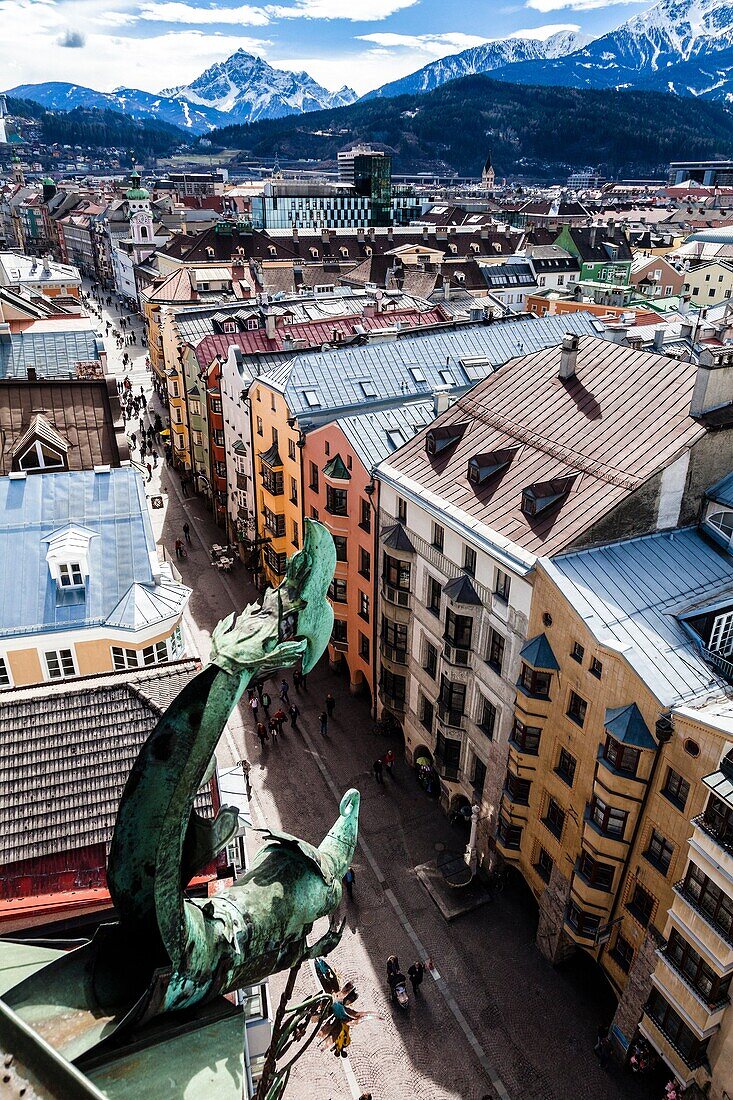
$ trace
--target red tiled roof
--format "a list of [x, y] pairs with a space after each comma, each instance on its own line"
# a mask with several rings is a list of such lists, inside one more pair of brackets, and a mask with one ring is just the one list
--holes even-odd
[[338, 318], [332, 320], [290, 325], [278, 328], [273, 339], [268, 338], [264, 327], [255, 330], [230, 334], [213, 334], [205, 337], [195, 348], [197, 359], [201, 367], [207, 367], [215, 356], [226, 357], [230, 346], [238, 346], [245, 355], [267, 353], [281, 353], [286, 350], [283, 345], [283, 340], [304, 341], [307, 349], [317, 348], [332, 341], [334, 330], [343, 333], [345, 342], [359, 335], [355, 326], [362, 326], [365, 331], [392, 328], [398, 321], [403, 328], [417, 329], [446, 322], [446, 317], [440, 307], [425, 311], [408, 310], [379, 313], [371, 317], [359, 314]]
[[[575, 377], [565, 383], [558, 378], [561, 350], [555, 347], [511, 361], [464, 396], [434, 422], [434, 426], [468, 422], [468, 428], [449, 457], [428, 457], [425, 448], [426, 428], [383, 463], [384, 477], [390, 481], [403, 479], [414, 493], [436, 494], [445, 510], [460, 510], [472, 526], [481, 523], [533, 554], [553, 554], [567, 548], [611, 509], [703, 435], [705, 428], [688, 415], [696, 371], [696, 365], [638, 351], [587, 335], [580, 339]], [[530, 485], [576, 474], [570, 493], [560, 506], [543, 515], [527, 516], [521, 509], [523, 490]], [[466, 477], [470, 457], [519, 445], [520, 449], [505, 472], [481, 486], [473, 486]]]

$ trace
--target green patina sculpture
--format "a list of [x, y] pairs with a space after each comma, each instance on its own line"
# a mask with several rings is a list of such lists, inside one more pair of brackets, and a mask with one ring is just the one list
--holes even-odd
[[195, 797], [210, 768], [212, 756], [228, 718], [250, 682], [301, 661], [305, 674], [317, 663], [331, 635], [333, 612], [325, 596], [335, 568], [335, 549], [328, 530], [307, 520], [303, 548], [290, 560], [283, 584], [266, 594], [261, 609], [254, 605], [220, 623], [212, 637], [211, 663], [191, 681], [170, 706], [140, 751], [123, 792], [108, 862], [108, 882], [119, 920], [100, 927], [92, 942], [59, 959], [7, 993], [5, 1000], [71, 1060], [108, 1045], [114, 1036], [169, 1011], [188, 1008], [330, 951], [342, 933], [333, 926], [310, 948], [306, 939], [317, 919], [331, 915], [341, 900], [342, 878], [353, 859], [358, 832], [359, 792], [351, 789], [341, 800], [340, 816], [318, 848], [283, 833], [271, 833], [245, 876], [230, 888], [208, 899], [186, 898], [185, 887], [195, 873], [211, 862], [237, 831], [237, 810], [224, 806], [212, 822], [201, 818], [193, 808]]

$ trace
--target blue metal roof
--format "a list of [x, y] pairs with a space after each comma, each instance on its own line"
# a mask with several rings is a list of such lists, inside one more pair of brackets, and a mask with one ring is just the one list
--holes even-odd
[[656, 749], [657, 745], [635, 702], [628, 705], [614, 708], [607, 708], [605, 712], [604, 726], [614, 739], [624, 744], [641, 749]]
[[[46, 473], [21, 479], [0, 478], [0, 575], [5, 579], [0, 588], [0, 637], [76, 629], [111, 622], [119, 629], [139, 629], [144, 622], [155, 622], [181, 609], [189, 592], [184, 586], [153, 578], [150, 556], [156, 550], [142, 478], [132, 468], [116, 468], [102, 474], [91, 471]], [[70, 523], [90, 531], [87, 554], [89, 572], [84, 592], [60, 592], [46, 562], [49, 536]]]
[[705, 495], [709, 499], [715, 501], [728, 507], [733, 507], [733, 472], [722, 478], [708, 489]]
[[403, 404], [398, 407], [362, 412], [339, 419], [339, 426], [367, 470], [371, 471], [384, 459], [408, 441], [435, 418], [434, 403], [432, 397]]
[[520, 654], [524, 661], [535, 669], [546, 670], [559, 670], [560, 667], [545, 634], [543, 633], [527, 641], [522, 649]]
[[[378, 409], [428, 396], [439, 386], [459, 394], [469, 389], [512, 358], [559, 345], [567, 332], [598, 336], [598, 320], [588, 313], [578, 313], [446, 328], [436, 332], [404, 335], [392, 340], [378, 340], [364, 345], [298, 355], [260, 377], [263, 383], [283, 392], [292, 415], [301, 418], [301, 428], [337, 419], [345, 411]], [[372, 383], [376, 396], [371, 398], [365, 396], [363, 383]]]
[[9, 338], [0, 338], [0, 379], [25, 379], [29, 367], [35, 368], [39, 377], [48, 378], [61, 378], [76, 377], [76, 363], [99, 360], [104, 350], [102, 338], [92, 329], [64, 331], [61, 327], [58, 332], [24, 332], [11, 334]]
[[646, 684], [664, 707], [720, 694], [721, 682], [703, 658], [698, 643], [679, 619], [714, 602], [733, 604], [733, 557], [705, 539], [695, 527], [628, 540], [540, 560], [543, 567], [599, 642], [622, 656]]

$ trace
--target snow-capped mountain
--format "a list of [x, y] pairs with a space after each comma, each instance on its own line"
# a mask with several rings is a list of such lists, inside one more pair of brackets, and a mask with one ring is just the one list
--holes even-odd
[[239, 50], [225, 61], [211, 67], [189, 85], [165, 90], [157, 94], [122, 87], [109, 94], [74, 84], [61, 82], [22, 85], [8, 90], [9, 95], [30, 99], [51, 110], [70, 111], [77, 107], [109, 109], [125, 113], [136, 119], [153, 119], [173, 124], [198, 135], [214, 128], [351, 104], [357, 95], [347, 87], [333, 93], [320, 85], [305, 72], [295, 73], [274, 68], [260, 58]]
[[503, 66], [495, 74], [497, 79], [523, 83], [588, 87], [609, 87], [651, 89], [733, 102], [733, 4], [724, 0], [660, 0], [653, 7], [633, 17], [617, 29], [566, 56]]
[[545, 40], [526, 38], [511, 38], [491, 41], [429, 63], [419, 70], [405, 77], [384, 85], [368, 93], [362, 98], [389, 97], [405, 94], [417, 94], [431, 91], [447, 82], [464, 76], [491, 72], [506, 65], [533, 60], [562, 57], [576, 50], [587, 41], [587, 37], [568, 31], [560, 31]]
[[260, 58], [239, 49], [223, 62], [213, 65], [189, 85], [163, 91], [161, 96], [183, 98], [198, 107], [215, 110], [227, 115], [229, 124], [250, 122], [320, 109], [348, 105], [356, 99], [356, 93], [345, 87], [334, 93], [328, 91], [305, 72], [298, 73], [276, 69]]

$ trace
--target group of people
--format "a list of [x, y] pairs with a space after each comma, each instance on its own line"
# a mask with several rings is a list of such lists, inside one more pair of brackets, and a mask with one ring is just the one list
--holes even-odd
[[[262, 749], [271, 740], [275, 745], [278, 736], [282, 735], [285, 722], [289, 720], [293, 729], [297, 729], [297, 725], [300, 712], [296, 703], [289, 700], [289, 684], [284, 678], [281, 682], [279, 694], [280, 706], [271, 716], [270, 711], [273, 701], [268, 691], [259, 683], [253, 688], [248, 688], [248, 704], [252, 713], [257, 735]], [[260, 706], [262, 707], [264, 720], [259, 719]], [[288, 708], [286, 713], [284, 707]]]
[[390, 748], [386, 753], [376, 759], [372, 765], [372, 769], [375, 779], [378, 784], [383, 784], [383, 779], [384, 769], [386, 768], [390, 776], [394, 777], [393, 769], [396, 757], [394, 751]]
[[[401, 970], [399, 960], [397, 956], [393, 954], [387, 959], [387, 979], [392, 992], [399, 984], [406, 985], [406, 979]], [[415, 960], [408, 969], [408, 976], [412, 985], [413, 993], [417, 994], [424, 978], [425, 966], [423, 962]]]

